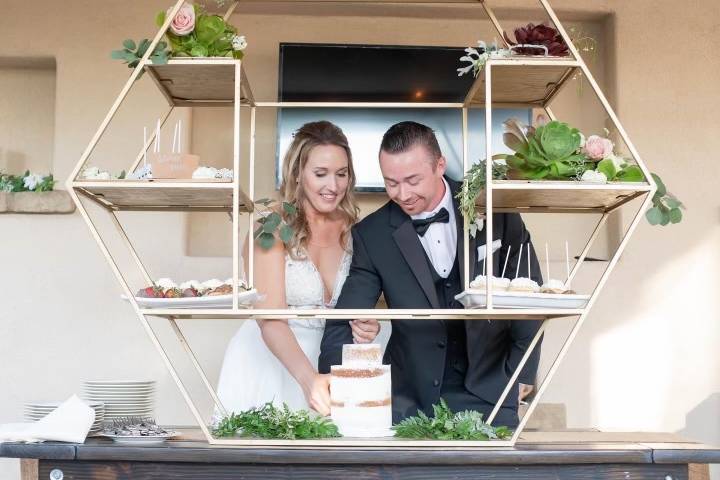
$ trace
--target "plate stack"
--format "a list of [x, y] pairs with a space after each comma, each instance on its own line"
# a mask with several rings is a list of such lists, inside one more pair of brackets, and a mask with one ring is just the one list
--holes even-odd
[[[27, 421], [37, 421], [43, 418], [61, 405], [61, 401], [57, 403], [25, 403], [25, 417]], [[89, 434], [93, 434], [99, 432], [103, 427], [103, 422], [105, 418], [105, 413], [104, 404], [100, 402], [89, 402], [89, 406], [95, 410], [95, 420], [90, 430]]]
[[154, 381], [85, 381], [84, 386], [84, 397], [91, 402], [104, 402], [105, 409], [104, 420], [109, 423], [116, 419], [127, 417], [152, 417], [154, 400]]

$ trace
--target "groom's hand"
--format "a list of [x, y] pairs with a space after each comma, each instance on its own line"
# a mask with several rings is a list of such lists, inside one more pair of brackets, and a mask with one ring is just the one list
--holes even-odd
[[330, 374], [316, 374], [313, 379], [308, 389], [305, 393], [309, 406], [320, 414], [326, 416], [330, 414]]
[[372, 343], [379, 333], [381, 327], [377, 319], [357, 319], [350, 322], [354, 343], [358, 344], [365, 343]]

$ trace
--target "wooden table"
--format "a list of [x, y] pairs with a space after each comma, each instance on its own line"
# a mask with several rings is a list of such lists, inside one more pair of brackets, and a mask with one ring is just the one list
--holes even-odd
[[56, 480], [186, 479], [201, 480], [246, 479], [345, 479], [349, 480], [382, 479], [436, 479], [483, 480], [562, 479], [683, 480], [693, 478], [706, 478], [701, 469], [693, 476], [692, 464], [720, 463], [720, 449], [688, 441], [672, 434], [638, 433], [608, 433], [592, 431], [525, 432], [515, 448], [485, 450], [477, 449], [436, 449], [386, 450], [351, 448], [318, 449], [282, 448], [233, 448], [207, 445], [196, 429], [183, 428], [184, 437], [159, 446], [123, 446], [102, 438], [91, 438], [84, 444], [45, 443], [41, 444], [0, 444], [0, 457], [37, 459], [38, 478]]

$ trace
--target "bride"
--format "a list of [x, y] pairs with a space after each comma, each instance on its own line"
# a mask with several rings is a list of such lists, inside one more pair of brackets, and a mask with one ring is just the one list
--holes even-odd
[[[254, 287], [266, 296], [255, 308], [333, 309], [347, 276], [352, 256], [350, 229], [359, 216], [354, 197], [355, 176], [348, 141], [340, 128], [327, 121], [306, 123], [296, 133], [283, 162], [283, 181], [280, 190], [284, 201], [297, 205], [297, 215], [285, 219], [293, 229], [292, 240], [286, 245], [279, 241], [268, 251], [256, 246], [254, 253], [255, 270]], [[278, 405], [285, 403], [293, 410], [311, 408], [324, 415], [330, 414], [329, 376], [318, 374], [317, 365], [325, 322], [321, 319], [258, 320], [246, 321], [231, 340], [225, 354], [218, 385], [218, 396], [227, 411], [237, 413], [271, 401]], [[351, 322], [355, 343], [368, 343], [374, 340], [380, 329], [377, 320], [356, 320]]]

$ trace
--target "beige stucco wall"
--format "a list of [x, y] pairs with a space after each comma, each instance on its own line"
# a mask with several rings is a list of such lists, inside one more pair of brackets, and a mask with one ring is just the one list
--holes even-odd
[[[661, 174], [688, 207], [683, 225], [663, 230], [642, 223], [548, 393], [547, 400], [567, 402], [570, 425], [619, 430], [679, 431], [694, 439], [720, 444], [720, 374], [716, 345], [720, 342], [720, 231], [718, 227], [720, 195], [714, 190], [720, 169], [715, 159], [720, 143], [715, 133], [720, 102], [720, 64], [710, 40], [718, 35], [720, 8], [714, 0], [694, 0], [678, 10], [676, 2], [643, 0], [557, 0], [561, 17], [593, 21], [603, 14], [601, 27], [614, 52], [600, 77], [628, 132], [651, 169]], [[24, 401], [58, 400], [80, 390], [81, 382], [88, 378], [145, 377], [158, 380], [158, 420], [163, 423], [190, 424], [192, 417], [159, 358], [127, 305], [118, 301], [119, 288], [78, 214], [70, 216], [0, 216], [0, 421], [20, 420]], [[154, 13], [166, 5], [161, 1], [107, 1], [72, 0], [51, 16], [46, 10], [56, 2], [6, 0], [0, 22], [0, 56], [56, 57], [57, 65], [55, 106], [54, 173], [64, 180], [130, 73], [119, 64], [110, 61], [107, 54], [125, 38], [152, 35]], [[393, 8], [390, 13], [414, 16], [410, 21], [375, 17], [377, 7], [353, 7], [356, 17], [336, 16], [333, 9], [309, 11], [294, 7], [308, 16], [296, 19], [273, 15], [235, 16], [235, 22], [251, 41], [246, 64], [257, 97], [268, 97], [275, 92], [275, 69], [276, 47], [254, 39], [275, 37], [283, 41], [324, 41], [471, 45], [479, 37], [477, 26], [457, 13], [445, 20], [432, 9]], [[182, 214], [127, 216], [129, 232], [139, 239], [139, 252], [148, 260], [150, 271], [182, 278], [225, 277], [230, 270], [229, 259], [200, 250], [204, 256], [186, 255], [187, 224]], [[187, 324], [188, 335], [211, 377], [217, 376], [223, 345], [239, 323], [217, 321]], [[157, 115], [149, 101], [141, 104], [142, 120], [121, 119], [106, 152], [123, 146], [123, 139], [137, 139], [137, 129]], [[15, 461], [0, 461], [0, 478], [11, 478], [17, 467]], [[513, 18], [519, 14], [511, 9], [532, 2], [502, 1]], [[260, 190], [270, 188], [270, 175], [260, 179]], [[156, 323], [164, 339], [170, 340], [165, 324]], [[168, 353], [182, 359], [182, 352], [173, 346]], [[271, 131], [261, 141], [274, 144]], [[550, 352], [558, 340], [549, 340], [546, 347]], [[681, 42], [687, 38], [695, 42], [685, 48]], [[28, 32], [41, 32], [28, 42]], [[219, 239], [215, 249], [225, 248]]]

